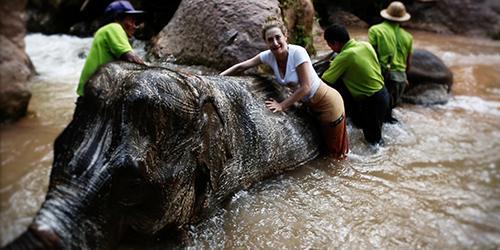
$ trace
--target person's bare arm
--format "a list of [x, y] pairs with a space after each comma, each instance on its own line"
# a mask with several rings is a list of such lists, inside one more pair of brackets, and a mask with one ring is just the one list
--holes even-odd
[[308, 64], [311, 62], [305, 62], [297, 67], [297, 72], [299, 80], [299, 87], [294, 91], [292, 95], [291, 95], [280, 103], [279, 103], [273, 99], [269, 100], [265, 102], [266, 106], [273, 112], [278, 112], [285, 111], [296, 102], [303, 99], [311, 90], [312, 83], [311, 81], [312, 77], [310, 77], [312, 73]]
[[125, 53], [119, 58], [122, 60], [139, 64], [141, 64], [145, 65], [145, 62], [137, 55], [134, 52], [130, 51]]
[[259, 55], [254, 56], [254, 57], [242, 62], [236, 64], [227, 69], [220, 73], [220, 75], [225, 76], [230, 75], [243, 71], [247, 69], [258, 65], [262, 63], [260, 59]]

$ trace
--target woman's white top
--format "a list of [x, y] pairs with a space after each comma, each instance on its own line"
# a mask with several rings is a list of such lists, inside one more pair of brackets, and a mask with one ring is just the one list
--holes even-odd
[[299, 81], [297, 70], [298, 66], [305, 62], [309, 62], [308, 64], [312, 84], [309, 94], [304, 97], [304, 101], [306, 101], [313, 97], [320, 85], [321, 80], [315, 72], [311, 61], [309, 56], [304, 48], [300, 46], [296, 45], [288, 44], [288, 57], [287, 59], [285, 76], [282, 79], [278, 66], [277, 61], [273, 53], [269, 50], [264, 51], [259, 54], [260, 60], [264, 63], [268, 65], [273, 69], [275, 76], [277, 82], [282, 85], [290, 85], [294, 86], [298, 85]]

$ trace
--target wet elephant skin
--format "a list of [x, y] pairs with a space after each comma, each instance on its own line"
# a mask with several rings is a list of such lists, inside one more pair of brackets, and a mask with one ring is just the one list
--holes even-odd
[[87, 83], [84, 96], [78, 103], [73, 119], [56, 140], [54, 146], [54, 160], [46, 199], [27, 231], [6, 247], [12, 249], [54, 248], [75, 249], [103, 249], [114, 248], [125, 232], [139, 232], [144, 235], [156, 235], [168, 228], [177, 228], [201, 221], [235, 192], [259, 181], [297, 167], [313, 159], [319, 154], [318, 141], [315, 124], [303, 109], [294, 109], [285, 113], [272, 113], [264, 106], [264, 101], [271, 97], [279, 99], [284, 98], [275, 86], [263, 79], [252, 77], [201, 76], [177, 72], [170, 69], [115, 62], [102, 67]]

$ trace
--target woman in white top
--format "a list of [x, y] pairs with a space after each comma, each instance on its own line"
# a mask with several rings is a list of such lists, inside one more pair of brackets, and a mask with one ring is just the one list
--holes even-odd
[[265, 101], [265, 105], [273, 112], [278, 112], [285, 111], [289, 108], [296, 102], [301, 100], [309, 106], [312, 111], [316, 113], [322, 126], [322, 131], [325, 139], [325, 143], [333, 157], [340, 159], [345, 157], [349, 150], [347, 133], [344, 112], [344, 105], [341, 95], [334, 89], [329, 87], [319, 78], [315, 72], [308, 54], [305, 49], [300, 46], [287, 44], [286, 28], [278, 19], [273, 19], [266, 22], [263, 27], [262, 32], [263, 37], [269, 49], [260, 53], [252, 58], [234, 65], [221, 73], [219, 75], [228, 75], [251, 68], [263, 63], [269, 65], [273, 69], [276, 80], [279, 84], [290, 86], [295, 88], [294, 93], [280, 103], [273, 99]]

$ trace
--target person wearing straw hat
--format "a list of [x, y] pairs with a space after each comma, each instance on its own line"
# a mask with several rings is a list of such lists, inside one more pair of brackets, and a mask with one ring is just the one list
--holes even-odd
[[[134, 35], [136, 28], [137, 15], [141, 14], [144, 12], [136, 9], [127, 1], [121, 0], [110, 3], [105, 10], [106, 15], [114, 21], [102, 27], [96, 31], [91, 47], [82, 71], [77, 89], [77, 93], [79, 97], [84, 96], [84, 85], [100, 66], [114, 60], [121, 60], [141, 64], [145, 62], [137, 55], [133, 51], [128, 39]], [[77, 106], [81, 99], [77, 100]]]
[[409, 20], [411, 16], [406, 10], [404, 4], [398, 1], [390, 2], [388, 7], [379, 13], [385, 20], [381, 23], [370, 27], [368, 33], [368, 38], [369, 42], [374, 48], [377, 54], [380, 63], [385, 84], [390, 96], [390, 104], [385, 121], [392, 123], [398, 122], [392, 115], [392, 109], [398, 105], [401, 101], [401, 97], [408, 82], [406, 73], [410, 68], [410, 62], [413, 49], [413, 39], [412, 35], [401, 27], [400, 23]]

